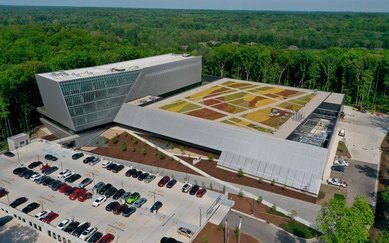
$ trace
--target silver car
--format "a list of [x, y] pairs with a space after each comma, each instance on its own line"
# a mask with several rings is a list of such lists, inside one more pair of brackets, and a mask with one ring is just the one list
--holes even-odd
[[93, 182], [93, 179], [89, 178], [85, 178], [79, 185], [80, 188], [84, 188]]
[[134, 202], [133, 206], [137, 208], [140, 208], [143, 204], [147, 202], [147, 199], [145, 198], [140, 198]]
[[145, 183], [149, 183], [155, 179], [157, 177], [154, 175], [149, 175], [143, 180]]
[[95, 158], [91, 160], [88, 164], [91, 166], [92, 166], [100, 162], [101, 160], [101, 158], [95, 157]]
[[104, 182], [100, 182], [96, 184], [92, 189], [92, 191], [97, 191], [105, 185], [105, 183]]

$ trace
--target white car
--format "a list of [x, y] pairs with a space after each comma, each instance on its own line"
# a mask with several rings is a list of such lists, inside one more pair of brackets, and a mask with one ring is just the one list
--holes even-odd
[[50, 210], [44, 210], [40, 212], [35, 215], [36, 218], [40, 220], [46, 217], [46, 216], [53, 211]]
[[191, 191], [191, 187], [192, 189], [193, 185], [189, 183], [186, 183], [182, 188], [182, 192], [187, 193], [190, 189]]
[[33, 175], [30, 179], [30, 180], [34, 181], [39, 179], [43, 177], [45, 174], [37, 174]]
[[331, 185], [342, 187], [345, 187], [343, 188], [347, 187], [347, 183], [346, 182], [341, 180], [338, 178], [329, 178], [327, 181], [328, 184]]
[[75, 173], [71, 171], [69, 171], [69, 172], [65, 174], [62, 178], [65, 180], [74, 175]]
[[97, 228], [95, 227], [90, 226], [90, 227], [83, 231], [81, 235], [78, 237], [82, 240], [85, 240], [86, 241], [91, 235], [97, 231]]
[[102, 164], [102, 168], [106, 168], [107, 167], [113, 163], [112, 161], [107, 161]]
[[57, 228], [61, 230], [62, 230], [68, 226], [70, 224], [71, 220], [72, 219], [66, 219], [64, 220], [58, 224]]
[[334, 164], [339, 165], [345, 166], [349, 166], [349, 162], [345, 160], [336, 160], [335, 159]]
[[101, 205], [102, 203], [106, 201], [107, 197], [103, 195], [104, 196], [101, 196], [95, 199], [95, 200], [92, 204], [92, 206], [97, 207]]
[[72, 172], [70, 170], [66, 169], [64, 170], [63, 171], [59, 173], [58, 178], [62, 178], [68, 174], [70, 172]]
[[194, 234], [194, 232], [189, 229], [188, 229], [184, 227], [179, 227], [177, 231], [178, 234], [183, 235], [189, 238], [191, 238]]

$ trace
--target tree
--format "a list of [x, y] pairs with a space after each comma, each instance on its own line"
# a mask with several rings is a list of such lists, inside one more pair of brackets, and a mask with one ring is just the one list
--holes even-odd
[[115, 144], [119, 143], [117, 142], [119, 141], [117, 136], [114, 136], [112, 139], [112, 143]]
[[368, 232], [369, 227], [373, 224], [374, 219], [374, 215], [366, 199], [362, 197], [356, 197], [352, 207], [348, 208], [344, 199], [332, 199], [325, 205], [321, 209], [317, 218], [317, 223], [319, 231], [323, 233], [323, 239], [327, 242], [363, 242], [367, 241], [369, 235]]
[[384, 192], [382, 192], [382, 196], [383, 200], [387, 203], [389, 203], [389, 186], [386, 187]]
[[127, 150], [127, 147], [125, 142], [124, 141], [121, 145], [121, 151], [123, 151], [123, 152]]
[[238, 172], [237, 173], [238, 178], [239, 177], [243, 177], [244, 176], [244, 172], [242, 168], [239, 168]]

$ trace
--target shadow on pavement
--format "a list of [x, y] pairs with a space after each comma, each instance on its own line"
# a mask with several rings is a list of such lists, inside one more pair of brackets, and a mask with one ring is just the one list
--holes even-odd
[[378, 173], [377, 169], [376, 169], [372, 167], [367, 165], [363, 165], [363, 166], [357, 164], [356, 166], [355, 164], [355, 168], [358, 169], [359, 174], [360, 173], [362, 173], [371, 178], [375, 178], [374, 179], [377, 177], [377, 173]]
[[19, 226], [15, 225], [7, 228], [5, 227], [0, 227], [0, 242], [14, 243], [26, 243], [37, 242], [38, 240], [38, 232], [37, 232], [29, 227], [25, 226]]
[[295, 243], [299, 242], [302, 243], [306, 242], [305, 240], [301, 239], [297, 239], [293, 237], [289, 234], [281, 230], [278, 230], [276, 234], [275, 242], [280, 243]]

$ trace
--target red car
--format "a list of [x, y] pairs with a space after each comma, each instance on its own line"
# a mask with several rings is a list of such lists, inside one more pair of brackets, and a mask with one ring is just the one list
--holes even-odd
[[205, 188], [202, 188], [196, 192], [196, 197], [202, 198], [203, 196], [207, 191]]
[[84, 194], [85, 190], [83, 189], [76, 189], [73, 193], [69, 195], [69, 199], [71, 200], [75, 200], [83, 194]]
[[121, 204], [123, 205], [118, 205], [118, 206], [114, 208], [113, 213], [117, 215], [121, 214], [124, 210], [128, 208], [127, 204]]
[[5, 189], [3, 188], [0, 188], [0, 198], [1, 198], [6, 195], [10, 193]]
[[72, 186], [68, 185], [64, 184], [66, 185], [61, 186], [58, 191], [61, 193], [64, 193], [67, 189], [72, 188], [70, 187]]
[[108, 243], [113, 241], [115, 237], [113, 234], [108, 233], [102, 237], [98, 242], [99, 243]]
[[39, 169], [43, 172], [41, 173], [43, 173], [47, 171], [50, 167], [47, 163], [46, 165], [42, 166], [43, 167]]
[[53, 212], [52, 212], [50, 213], [49, 213], [46, 217], [42, 219], [42, 222], [49, 223], [53, 221], [53, 220], [59, 216], [57, 213]]
[[170, 177], [169, 176], [165, 176], [158, 182], [158, 186], [161, 187], [165, 186], [165, 184], [166, 184], [170, 181]]
[[87, 200], [88, 199], [92, 198], [93, 194], [89, 192], [85, 193], [84, 193], [78, 197], [78, 201], [83, 202]]

